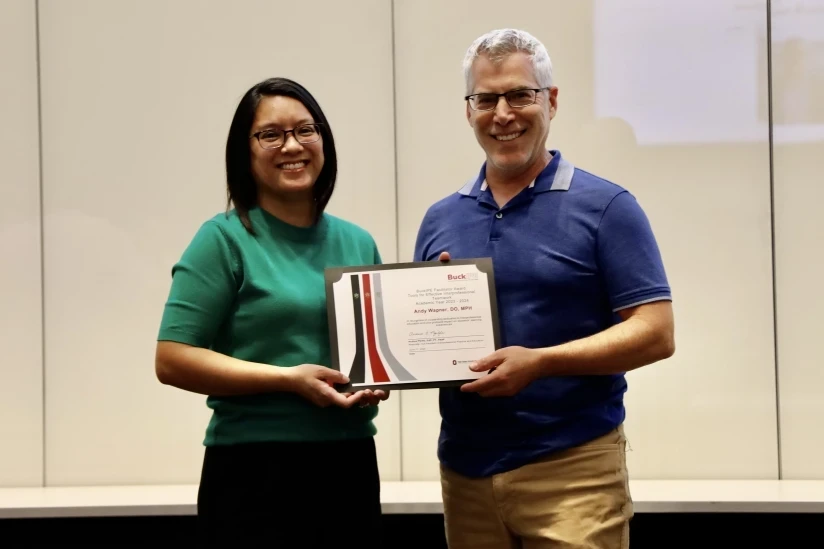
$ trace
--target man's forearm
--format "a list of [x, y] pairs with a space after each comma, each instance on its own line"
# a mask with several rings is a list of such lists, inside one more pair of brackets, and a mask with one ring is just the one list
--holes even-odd
[[591, 375], [607, 375], [627, 372], [669, 357], [674, 353], [674, 340], [671, 317], [662, 319], [660, 314], [650, 315], [639, 314], [632, 316], [600, 333], [560, 345], [546, 348], [540, 350], [540, 366], [542, 376]]

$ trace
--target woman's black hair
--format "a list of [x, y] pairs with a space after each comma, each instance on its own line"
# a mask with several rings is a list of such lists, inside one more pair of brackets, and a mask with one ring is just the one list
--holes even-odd
[[264, 96], [284, 96], [291, 97], [299, 101], [307, 108], [315, 122], [320, 124], [319, 128], [323, 143], [324, 165], [313, 187], [313, 194], [315, 202], [315, 223], [320, 218], [334, 190], [337, 174], [337, 161], [335, 144], [331, 128], [320, 106], [308, 90], [296, 82], [286, 78], [277, 77], [265, 80], [251, 87], [239, 102], [230, 127], [226, 147], [227, 209], [233, 205], [247, 231], [254, 233], [247, 212], [257, 205], [257, 186], [253, 177], [251, 167], [251, 143], [250, 134], [259, 103]]

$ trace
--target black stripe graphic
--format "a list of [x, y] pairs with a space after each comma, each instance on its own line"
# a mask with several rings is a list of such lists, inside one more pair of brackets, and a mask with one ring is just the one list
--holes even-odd
[[360, 287], [358, 275], [350, 275], [351, 282], [355, 328], [356, 350], [351, 370], [348, 377], [351, 383], [365, 383], [365, 367], [363, 337], [363, 326], [361, 310], [361, 302]]

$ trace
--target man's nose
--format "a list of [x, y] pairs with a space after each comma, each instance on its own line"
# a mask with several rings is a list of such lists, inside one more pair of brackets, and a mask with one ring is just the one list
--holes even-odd
[[501, 125], [504, 125], [513, 119], [514, 114], [512, 109], [504, 96], [500, 96], [495, 108], [495, 122]]

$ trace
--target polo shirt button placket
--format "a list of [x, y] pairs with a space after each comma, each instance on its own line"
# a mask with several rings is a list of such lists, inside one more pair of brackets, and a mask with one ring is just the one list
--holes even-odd
[[[501, 235], [500, 224], [493, 221], [491, 229], [490, 237], [490, 241], [496, 241], [500, 239]], [[497, 211], [494, 216], [496, 221], [502, 219], [503, 215], [502, 211]]]

